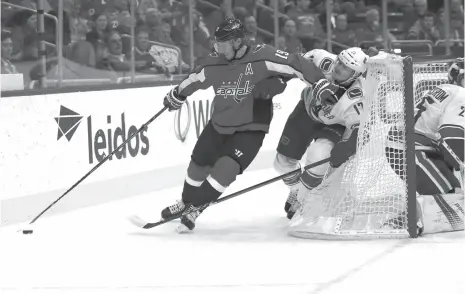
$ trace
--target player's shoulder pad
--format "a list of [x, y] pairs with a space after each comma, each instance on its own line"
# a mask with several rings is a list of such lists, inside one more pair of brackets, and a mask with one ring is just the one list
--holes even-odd
[[290, 54], [287, 52], [280, 50], [273, 46], [265, 44], [259, 44], [252, 46], [251, 51], [252, 49], [252, 53], [251, 55], [253, 60], [264, 60], [279, 63], [283, 63], [283, 61], [287, 60], [287, 58]]
[[457, 85], [449, 84], [442, 84], [437, 86], [428, 92], [431, 92], [435, 90], [435, 88], [438, 88], [443, 90], [448, 94], [451, 96], [454, 96], [451, 98], [457, 99], [455, 98], [460, 98], [463, 100], [465, 100], [465, 88], [462, 87]]
[[321, 69], [324, 72], [329, 72], [334, 64], [337, 58], [337, 56], [325, 50], [321, 49], [314, 49], [310, 51], [306, 53], [305, 52], [304, 58], [314, 63], [314, 65]]
[[276, 48], [272, 47], [272, 46], [265, 44], [256, 44], [251, 47], [252, 53], [257, 55], [269, 53], [267, 52], [271, 51], [276, 51]]
[[214, 51], [209, 54], [198, 59], [197, 64], [193, 70], [192, 72], [196, 72], [196, 73], [200, 72], [203, 68], [214, 65], [226, 64], [227, 62], [222, 58], [220, 56], [217, 52]]
[[455, 98], [461, 87], [456, 86], [456, 85], [447, 84], [443, 84], [434, 87], [430, 90], [424, 95], [427, 100], [430, 104], [437, 103], [438, 103], [442, 104], [443, 102], [452, 100], [447, 98]]

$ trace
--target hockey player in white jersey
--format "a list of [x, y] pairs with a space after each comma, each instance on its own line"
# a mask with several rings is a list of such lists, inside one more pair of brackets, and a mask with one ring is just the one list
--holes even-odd
[[[458, 58], [449, 69], [449, 84], [436, 86], [427, 92], [416, 106], [415, 113], [415, 139], [417, 210], [417, 215], [421, 229], [425, 233], [431, 233], [464, 230], [464, 189], [463, 185], [465, 109], [464, 68], [464, 58]], [[405, 167], [403, 150], [391, 147], [386, 149], [386, 158], [393, 169], [402, 179], [405, 173], [400, 167]], [[341, 157], [341, 162], [345, 162], [355, 151], [356, 142], [354, 141], [352, 146], [342, 146], [353, 153], [346, 153], [346, 158]], [[396, 227], [403, 226], [398, 217], [385, 223], [386, 226]], [[394, 153], [398, 156], [387, 156]], [[338, 148], [337, 144], [333, 151]]]
[[[465, 104], [464, 73], [464, 58], [458, 58], [449, 69], [449, 84], [438, 85], [426, 93], [416, 108], [415, 121], [416, 145], [415, 149], [416, 161], [417, 201], [417, 216], [423, 233], [433, 233], [464, 230], [464, 191], [463, 182], [464, 152]], [[393, 167], [394, 162], [390, 162]]]
[[[460, 170], [464, 163], [465, 91], [463, 84], [463, 57], [454, 62], [449, 71], [449, 84], [438, 85], [425, 93], [415, 108], [415, 143], [417, 190], [420, 195], [445, 194], [452, 193], [462, 188], [459, 179], [454, 175], [454, 171]], [[398, 157], [387, 156], [394, 171], [399, 169], [397, 165], [403, 166], [403, 162], [399, 162], [404, 156]], [[395, 149], [396, 153], [404, 151]]]
[[[314, 91], [320, 91], [330, 84], [325, 80], [302, 90], [301, 99], [289, 117], [284, 128], [278, 147], [274, 163], [275, 170], [280, 173], [286, 173], [299, 168], [299, 163], [306, 151], [306, 165], [329, 157], [333, 146], [340, 141], [347, 127], [349, 127], [348, 134], [356, 128], [362, 108], [362, 101], [363, 93], [359, 78], [366, 70], [366, 63], [368, 56], [359, 48], [354, 47], [343, 51], [337, 56], [326, 51], [316, 49], [307, 53], [303, 56], [319, 67], [323, 72], [327, 79], [341, 86], [340, 90], [328, 89], [335, 92], [331, 99], [320, 101], [313, 96]], [[291, 189], [285, 204], [285, 210], [289, 219], [293, 216], [298, 207], [297, 197], [300, 190], [312, 189], [320, 184], [330, 164], [326, 164], [308, 170], [303, 173], [296, 173], [284, 179], [284, 183]]]

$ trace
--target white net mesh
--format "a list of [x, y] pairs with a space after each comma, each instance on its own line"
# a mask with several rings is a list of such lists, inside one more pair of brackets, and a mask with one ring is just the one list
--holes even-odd
[[[330, 170], [320, 186], [308, 192], [300, 201], [303, 205], [290, 222], [289, 233], [294, 236], [307, 238], [330, 239], [377, 238], [401, 238], [409, 236], [407, 224], [407, 173], [406, 148], [405, 99], [404, 67], [402, 57], [394, 55], [384, 55], [369, 59], [367, 76], [364, 85], [364, 113], [360, 125], [356, 154], [345, 164], [334, 170]], [[447, 82], [447, 66], [436, 64], [414, 66], [414, 98], [419, 101], [422, 94], [433, 86]]]

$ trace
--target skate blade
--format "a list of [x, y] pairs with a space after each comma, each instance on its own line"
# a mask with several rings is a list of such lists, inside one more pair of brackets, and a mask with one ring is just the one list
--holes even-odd
[[176, 229], [176, 232], [179, 234], [184, 234], [192, 232], [190, 231], [188, 227], [181, 223]]

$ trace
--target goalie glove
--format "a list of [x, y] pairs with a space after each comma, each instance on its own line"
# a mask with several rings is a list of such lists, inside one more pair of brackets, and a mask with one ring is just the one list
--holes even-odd
[[174, 111], [180, 108], [187, 98], [180, 95], [178, 95], [178, 88], [177, 86], [170, 90], [170, 92], [165, 95], [163, 103], [165, 107], [167, 107], [169, 111]]
[[337, 103], [342, 95], [346, 92], [346, 89], [333, 83], [326, 79], [321, 79], [313, 85], [313, 94], [315, 99], [320, 102], [320, 104], [324, 106], [327, 105], [333, 105]]
[[252, 91], [253, 98], [258, 99], [268, 99], [272, 98], [277, 95], [283, 93], [287, 85], [285, 80], [283, 78], [276, 76], [273, 77], [270, 77], [266, 79], [262, 80], [255, 85]]
[[350, 132], [349, 137], [338, 142], [335, 145], [331, 151], [331, 155], [330, 164], [333, 167], [338, 167], [348, 160], [350, 157], [356, 153], [357, 141], [359, 126], [358, 124], [352, 126], [345, 132]]

